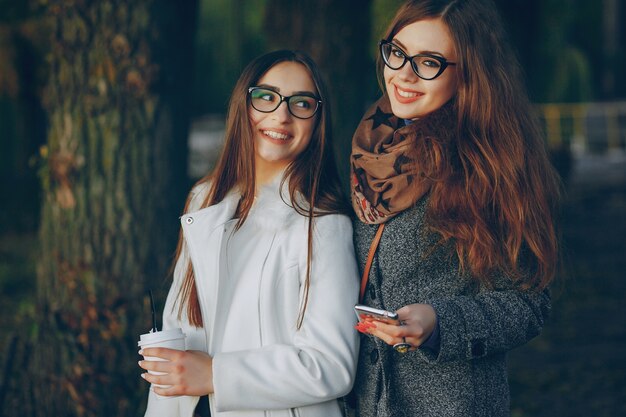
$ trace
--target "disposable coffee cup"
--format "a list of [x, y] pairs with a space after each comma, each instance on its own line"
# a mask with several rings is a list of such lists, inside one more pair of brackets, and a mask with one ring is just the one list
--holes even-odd
[[[185, 350], [185, 335], [180, 328], [177, 328], [154, 332], [152, 330], [148, 333], [140, 335], [140, 340], [137, 342], [140, 349], [157, 347], [161, 347], [179, 350]], [[144, 360], [149, 361], [166, 361], [166, 359], [149, 356], [144, 356]], [[151, 374], [156, 375], [163, 375], [166, 373], [153, 371], [147, 371]], [[155, 384], [151, 385], [162, 388], [168, 388], [169, 386]], [[173, 398], [171, 397], [165, 397], [157, 395], [158, 398]]]

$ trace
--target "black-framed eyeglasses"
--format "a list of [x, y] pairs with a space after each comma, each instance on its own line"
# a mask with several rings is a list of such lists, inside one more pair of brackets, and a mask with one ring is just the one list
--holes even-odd
[[293, 116], [300, 119], [308, 119], [314, 116], [318, 109], [322, 105], [322, 101], [312, 94], [302, 93], [290, 96], [283, 96], [279, 93], [271, 89], [263, 87], [248, 87], [248, 93], [252, 107], [258, 111], [265, 113], [270, 113], [276, 110], [280, 106], [283, 101], [287, 102], [288, 111]]
[[381, 40], [379, 44], [381, 55], [386, 66], [393, 70], [398, 70], [404, 66], [407, 61], [410, 61], [412, 69], [417, 76], [424, 80], [433, 80], [443, 73], [446, 68], [451, 65], [456, 65], [456, 63], [447, 61], [444, 57], [427, 54], [417, 54], [409, 57], [400, 47], [389, 41]]

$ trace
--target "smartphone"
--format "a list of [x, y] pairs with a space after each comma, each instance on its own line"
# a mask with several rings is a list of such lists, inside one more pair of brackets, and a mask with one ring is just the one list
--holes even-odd
[[397, 312], [392, 312], [364, 305], [357, 304], [354, 308], [356, 314], [360, 322], [362, 320], [361, 317], [363, 315], [370, 317], [376, 320], [382, 321], [386, 323], [399, 325], [399, 320]]

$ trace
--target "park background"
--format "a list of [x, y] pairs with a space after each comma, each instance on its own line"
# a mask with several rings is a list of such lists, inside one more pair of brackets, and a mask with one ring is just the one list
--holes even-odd
[[[276, 48], [300, 48], [316, 58], [331, 87], [336, 151], [340, 165], [346, 166], [351, 136], [362, 113], [379, 94], [374, 68], [376, 45], [399, 0], [182, 0], [0, 0], [0, 416], [141, 416], [148, 390], [137, 365], [137, 336], [151, 327], [147, 290], [152, 289], [160, 309], [168, 288], [168, 270], [177, 235], [178, 219], [189, 186], [208, 169], [219, 146], [227, 100], [241, 69], [255, 56]], [[620, 0], [496, 0], [526, 74], [530, 95], [543, 122], [553, 161], [562, 176], [565, 191], [561, 215], [563, 260], [554, 289], [553, 313], [541, 336], [510, 354], [512, 416], [626, 416], [626, 282], [623, 272], [626, 268], [626, 50], [626, 4]]]

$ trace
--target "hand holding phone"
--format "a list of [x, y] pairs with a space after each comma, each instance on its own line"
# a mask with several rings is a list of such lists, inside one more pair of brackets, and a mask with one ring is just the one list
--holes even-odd
[[396, 325], [400, 324], [397, 312], [392, 312], [364, 305], [357, 304], [354, 308], [359, 321], [363, 321], [363, 316], [386, 323]]
[[[355, 305], [355, 312], [360, 322], [364, 322], [364, 318], [369, 318], [392, 325], [399, 326], [401, 325], [397, 312], [392, 312], [363, 305]], [[413, 347], [407, 342], [405, 337], [402, 337], [400, 342], [394, 342], [392, 346], [396, 351], [403, 354], [409, 351]], [[364, 333], [368, 333], [367, 330], [360, 329], [358, 324], [356, 329]], [[382, 336], [376, 335], [378, 337]]]

